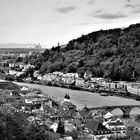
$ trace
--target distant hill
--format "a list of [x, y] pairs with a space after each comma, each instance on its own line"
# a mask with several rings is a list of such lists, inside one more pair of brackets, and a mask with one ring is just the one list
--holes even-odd
[[33, 44], [20, 44], [12, 43], [6, 44], [0, 43], [0, 48], [30, 48], [31, 47], [32, 48], [36, 46]]
[[121, 28], [105, 30], [102, 30], [90, 33], [86, 35], [82, 35], [82, 36], [76, 39], [71, 40], [66, 46], [61, 48], [61, 46], [54, 47], [50, 50], [46, 49], [46, 50], [42, 55], [40, 58], [35, 61], [36, 67], [36, 69], [39, 69], [41, 73], [54, 72], [52, 71], [73, 72], [78, 72], [81, 76], [82, 77], [85, 72], [92, 74], [93, 76], [109, 78], [113, 80], [121, 80], [130, 81], [139, 80], [140, 78], [140, 24], [136, 24], [134, 25], [130, 25], [129, 27], [121, 29]]

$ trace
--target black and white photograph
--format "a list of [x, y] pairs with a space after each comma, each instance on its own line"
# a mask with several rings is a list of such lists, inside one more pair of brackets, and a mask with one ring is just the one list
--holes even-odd
[[140, 0], [0, 0], [0, 140], [140, 140]]

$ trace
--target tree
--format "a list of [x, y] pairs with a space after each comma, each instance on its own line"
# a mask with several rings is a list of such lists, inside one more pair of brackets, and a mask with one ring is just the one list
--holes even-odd
[[64, 127], [64, 125], [61, 119], [58, 123], [58, 127], [56, 132], [62, 134], [66, 133], [65, 132]]
[[33, 79], [34, 75], [33, 77], [34, 72], [34, 68], [30, 68], [32, 67], [28, 68], [26, 72], [28, 76], [32, 77]]
[[140, 115], [137, 115], [135, 119], [136, 122], [139, 123], [140, 123]]
[[41, 67], [42, 62], [41, 64], [41, 62], [37, 62], [35, 65], [35, 70], [39, 70]]
[[77, 69], [77, 65], [74, 63], [70, 63], [67, 68], [67, 72], [70, 73], [75, 73]]
[[18, 139], [22, 140], [23, 137], [24, 139], [24, 133], [23, 129], [22, 124], [19, 124], [18, 120], [14, 118], [13, 114], [12, 116], [9, 114], [0, 114], [0, 139], [3, 140], [20, 140]]
[[36, 123], [29, 125], [26, 130], [25, 132], [26, 136], [26, 139], [29, 140], [48, 140], [44, 138], [46, 138], [45, 133], [45, 129], [44, 129]]
[[78, 139], [78, 131], [76, 130], [71, 131], [73, 132], [66, 132], [67, 135], [72, 136], [73, 139]]
[[140, 138], [140, 134], [138, 130], [131, 126], [129, 128], [128, 126], [126, 138], [128, 140], [139, 140]]
[[78, 67], [83, 67], [84, 65], [84, 60], [82, 59], [81, 58], [78, 62]]

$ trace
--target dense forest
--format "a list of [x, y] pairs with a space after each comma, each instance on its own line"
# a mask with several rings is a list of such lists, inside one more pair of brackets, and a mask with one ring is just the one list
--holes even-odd
[[108, 78], [112, 80], [121, 80], [130, 81], [139, 80], [140, 76], [140, 24], [133, 24], [126, 28], [121, 29], [121, 28], [105, 30], [96, 31], [72, 40], [68, 42], [68, 44], [64, 47], [58, 45], [57, 47], [53, 47], [50, 49], [46, 49], [42, 55], [33, 61], [31, 62], [35, 64], [35, 69], [40, 71], [42, 74], [50, 72], [58, 71], [67, 72], [78, 72], [81, 78], [85, 72], [89, 73], [93, 75], [93, 77], [101, 77]]

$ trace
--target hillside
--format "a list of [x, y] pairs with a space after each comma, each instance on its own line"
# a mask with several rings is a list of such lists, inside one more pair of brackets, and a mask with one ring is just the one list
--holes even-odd
[[90, 33], [86, 35], [82, 35], [82, 36], [76, 39], [69, 41], [69, 42], [66, 46], [66, 47], [61, 48], [61, 46], [54, 47], [53, 46], [51, 50], [46, 49], [42, 56], [37, 59], [37, 60], [33, 62], [36, 66], [36, 70], [40, 70], [40, 73], [44, 73], [56, 71], [69, 72], [78, 72], [81, 76], [82, 77], [84, 73], [85, 72], [92, 73], [93, 76], [109, 78], [113, 80], [124, 80], [129, 81], [138, 80], [140, 76], [140, 24], [135, 24], [123, 29], [117, 28], [119, 29], [102, 30]]

